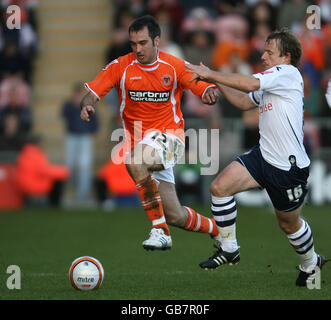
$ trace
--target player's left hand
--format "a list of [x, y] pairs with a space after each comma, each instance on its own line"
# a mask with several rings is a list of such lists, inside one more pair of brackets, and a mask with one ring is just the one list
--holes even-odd
[[186, 65], [188, 69], [185, 70], [189, 72], [194, 74], [193, 75], [189, 82], [191, 82], [195, 81], [196, 83], [201, 80], [206, 81], [204, 82], [209, 82], [208, 79], [208, 74], [210, 71], [210, 69], [201, 62], [200, 61], [200, 65], [193, 65], [189, 63]]
[[216, 103], [218, 101], [219, 95], [218, 91], [214, 88], [210, 87], [211, 88], [208, 88], [201, 99], [204, 104], [212, 105]]
[[90, 115], [96, 114], [95, 113], [95, 108], [93, 106], [89, 105], [85, 106], [81, 109], [80, 117], [83, 121], [90, 122]]

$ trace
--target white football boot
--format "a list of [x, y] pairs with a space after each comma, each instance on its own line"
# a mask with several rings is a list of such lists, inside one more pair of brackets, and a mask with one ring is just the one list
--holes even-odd
[[172, 241], [171, 236], [169, 236], [165, 235], [164, 230], [161, 228], [152, 228], [149, 235], [150, 235], [149, 239], [145, 240], [142, 244], [143, 248], [147, 250], [164, 250], [171, 249], [172, 245]]

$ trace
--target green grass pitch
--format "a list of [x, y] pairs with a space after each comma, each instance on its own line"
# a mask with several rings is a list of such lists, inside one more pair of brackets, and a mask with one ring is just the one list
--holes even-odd
[[[157, 252], [145, 251], [140, 244], [148, 235], [151, 225], [142, 209], [120, 209], [113, 212], [107, 212], [100, 210], [59, 210], [44, 208], [29, 209], [12, 212], [0, 212], [0, 300], [105, 300], [232, 300], [279, 300], [317, 300], [331, 299], [331, 263], [325, 265], [321, 277], [321, 289], [297, 288], [294, 283], [298, 273], [294, 266], [299, 265], [299, 260], [286, 237], [278, 227], [275, 216], [269, 208], [256, 208], [238, 207], [237, 229], [238, 241], [241, 247], [241, 262], [234, 266], [223, 266], [213, 271], [206, 271], [199, 268], [198, 263], [213, 253], [212, 241], [208, 235], [189, 232], [171, 226], [173, 250]], [[101, 260], [106, 273], [103, 284], [97, 291], [81, 292], [71, 287], [68, 278], [68, 269], [73, 259], [84, 255], [89, 255]], [[314, 207], [306, 205], [303, 211], [303, 216], [309, 223], [313, 231], [316, 251], [331, 258], [330, 235], [330, 221], [331, 207]], [[21, 289], [8, 290], [6, 283], [10, 275], [7, 271], [9, 265], [18, 265], [21, 271]], [[209, 216], [209, 207], [200, 207], [199, 211]]]

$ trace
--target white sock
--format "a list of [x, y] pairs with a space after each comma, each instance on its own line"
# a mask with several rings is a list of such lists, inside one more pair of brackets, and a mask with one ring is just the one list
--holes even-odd
[[301, 218], [302, 224], [298, 231], [293, 234], [287, 235], [288, 239], [289, 239], [290, 243], [294, 248], [301, 260], [301, 269], [304, 271], [309, 272], [316, 266], [317, 262], [317, 255], [314, 250], [313, 238], [311, 230], [307, 222], [302, 219]]
[[237, 214], [236, 203], [233, 196], [220, 198], [212, 195], [212, 203], [211, 208], [217, 227], [218, 227], [219, 235], [216, 239], [221, 243], [221, 247], [224, 251], [231, 252], [236, 251], [239, 247], [237, 243], [236, 234], [236, 226], [235, 222]]

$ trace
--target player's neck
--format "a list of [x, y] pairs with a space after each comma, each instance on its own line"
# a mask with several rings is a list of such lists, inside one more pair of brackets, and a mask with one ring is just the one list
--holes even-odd
[[147, 66], [152, 66], [158, 61], [159, 51], [157, 50], [155, 55], [149, 62], [143, 63], [145, 64], [139, 63], [144, 66], [145, 66], [149, 67]]

